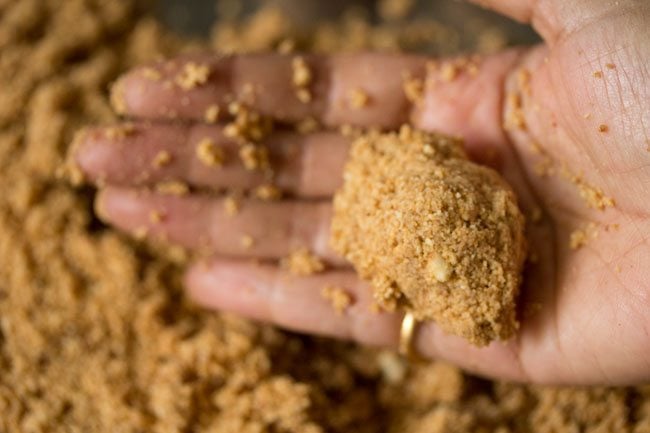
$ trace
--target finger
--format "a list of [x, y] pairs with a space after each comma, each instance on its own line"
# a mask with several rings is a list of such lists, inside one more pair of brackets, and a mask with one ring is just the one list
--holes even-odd
[[[384, 313], [380, 314], [371, 312], [372, 295], [366, 284], [359, 280], [352, 271], [331, 271], [306, 277], [297, 277], [281, 272], [276, 266], [248, 264], [235, 261], [216, 260], [194, 266], [187, 272], [186, 281], [191, 297], [201, 304], [211, 308], [232, 312], [261, 321], [271, 322], [291, 330], [354, 340], [367, 344], [388, 346], [396, 344], [398, 336], [396, 329], [400, 320], [397, 315]], [[349, 306], [338, 311], [322, 294], [325, 287], [338, 288], [348, 295]]]
[[[290, 276], [274, 266], [223, 260], [214, 260], [208, 263], [197, 264], [188, 271], [186, 282], [191, 297], [197, 302], [209, 308], [236, 313], [256, 320], [270, 322], [290, 330], [352, 340], [360, 343], [396, 348], [398, 343], [401, 315], [395, 313], [377, 312], [371, 308], [373, 302], [371, 292], [367, 284], [358, 280], [354, 272], [334, 271], [303, 277]], [[525, 378], [510, 345], [495, 342], [486, 348], [476, 348], [461, 338], [445, 334], [433, 324], [421, 324], [415, 342], [417, 352], [426, 357], [448, 360], [476, 373], [512, 380], [521, 380]], [[325, 287], [338, 288], [349, 296], [349, 306], [342, 311], [335, 309], [330, 300], [322, 295]]]
[[153, 239], [162, 239], [187, 248], [225, 256], [267, 259], [278, 259], [286, 256], [297, 248], [303, 247], [334, 264], [342, 265], [343, 261], [332, 252], [328, 246], [331, 206], [329, 202], [302, 202], [292, 201], [268, 202], [253, 200], [242, 200], [236, 213], [230, 212], [225, 198], [197, 195], [173, 196], [138, 190], [109, 187], [101, 190], [96, 199], [97, 212], [104, 220], [129, 233], [144, 235]]
[[[144, 118], [166, 118], [203, 119], [207, 110], [217, 105], [221, 112], [226, 112], [228, 103], [234, 100], [242, 101], [260, 113], [278, 120], [294, 122], [307, 117], [319, 118], [324, 125], [335, 126], [346, 124], [394, 128], [408, 121], [412, 107], [403, 90], [405, 77], [423, 77], [425, 58], [416, 56], [368, 53], [352, 55], [345, 54], [330, 56], [311, 55], [301, 57], [310, 76], [308, 83], [296, 87], [294, 77], [296, 73], [295, 60], [298, 56], [273, 54], [242, 55], [229, 57], [208, 54], [180, 58], [150, 66], [138, 68], [128, 73], [114, 86], [112, 99], [117, 110], [125, 115]], [[179, 85], [188, 70], [197, 67], [207, 69], [205, 78], [191, 88]], [[359, 108], [352, 100], [356, 92], [363, 92], [367, 97], [367, 104]], [[299, 98], [301, 89], [309, 93], [309, 100]], [[152, 79], [152, 69], [156, 78]]]
[[[245, 167], [240, 154], [241, 146], [224, 136], [221, 126], [197, 124], [158, 124], [138, 123], [123, 131], [124, 126], [92, 129], [83, 134], [75, 147], [74, 158], [87, 179], [95, 183], [122, 186], [152, 186], [163, 181], [180, 180], [194, 187], [216, 189], [248, 189], [269, 182], [268, 175], [260, 170], [250, 170]], [[347, 157], [349, 145], [347, 139], [336, 133], [319, 132], [306, 135], [287, 132], [279, 132], [272, 135], [262, 143], [269, 152], [270, 163], [273, 170], [273, 184], [285, 192], [303, 197], [330, 197], [342, 182], [341, 174]]]

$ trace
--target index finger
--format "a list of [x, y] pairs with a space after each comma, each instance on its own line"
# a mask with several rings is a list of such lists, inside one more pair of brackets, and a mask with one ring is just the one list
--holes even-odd
[[112, 102], [118, 112], [131, 117], [158, 119], [182, 119], [203, 120], [210, 111], [225, 112], [229, 103], [233, 101], [245, 102], [261, 114], [280, 121], [293, 122], [310, 117], [318, 119], [326, 126], [337, 126], [347, 124], [369, 127], [395, 128], [408, 121], [415, 107], [403, 88], [408, 80], [421, 80], [425, 74], [426, 58], [401, 54], [364, 53], [327, 56], [313, 55], [256, 54], [233, 56], [210, 54], [187, 56], [135, 69], [121, 78], [113, 88]]

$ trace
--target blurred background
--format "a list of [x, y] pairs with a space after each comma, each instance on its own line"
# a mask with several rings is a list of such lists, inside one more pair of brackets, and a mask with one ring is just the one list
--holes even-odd
[[[475, 49], [485, 52], [500, 48], [505, 45], [534, 43], [540, 39], [529, 26], [519, 24], [466, 2], [457, 0], [257, 0], [159, 0], [155, 6], [158, 17], [173, 30], [186, 36], [199, 37], [209, 36], [214, 30], [213, 26], [216, 21], [225, 22], [245, 19], [262, 8], [275, 7], [288, 17], [293, 25], [298, 27], [295, 31], [307, 33], [316, 22], [339, 20], [347, 15], [352, 15], [374, 25], [381, 22], [397, 27], [409, 24], [435, 21], [455, 31], [447, 35], [446, 47], [453, 47], [452, 52]], [[437, 51], [426, 47], [417, 47], [425, 51]], [[480, 42], [476, 40], [478, 34], [481, 38]]]

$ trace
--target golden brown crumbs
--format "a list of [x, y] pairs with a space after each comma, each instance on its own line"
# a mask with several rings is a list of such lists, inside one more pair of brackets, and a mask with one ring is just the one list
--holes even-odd
[[170, 164], [172, 160], [172, 156], [169, 152], [165, 150], [161, 150], [156, 154], [151, 163], [151, 165], [155, 168], [161, 168], [166, 166]]
[[326, 300], [330, 302], [335, 311], [338, 315], [342, 315], [346, 310], [353, 302], [352, 296], [344, 289], [337, 286], [328, 285], [323, 288], [321, 292], [321, 296]]
[[312, 97], [309, 87], [313, 78], [311, 70], [302, 56], [297, 56], [292, 59], [292, 82], [296, 92], [296, 96], [301, 102], [306, 103], [311, 101]]
[[593, 74], [594, 77], [599, 79], [603, 77], [603, 75], [602, 71], [595, 71]]
[[220, 107], [217, 105], [210, 105], [206, 110], [204, 114], [204, 121], [209, 124], [213, 124], [217, 122], [219, 118], [220, 111]]
[[560, 164], [562, 169], [556, 170], [557, 161], [537, 142], [530, 142], [531, 149], [535, 154], [540, 156], [540, 160], [536, 164], [534, 168], [537, 175], [544, 176], [555, 175], [558, 171], [562, 177], [570, 182], [576, 187], [580, 196], [587, 206], [601, 211], [611, 207], [615, 207], [616, 204], [614, 199], [606, 195], [602, 189], [587, 182], [582, 175], [573, 173], [565, 163]]
[[466, 70], [468, 74], [472, 77], [476, 77], [480, 71], [480, 68], [479, 64], [474, 62], [470, 62], [467, 66]]
[[230, 216], [234, 216], [238, 214], [240, 210], [240, 202], [236, 198], [232, 196], [229, 196], [224, 199], [224, 209], [227, 215]]
[[377, 4], [377, 11], [379, 15], [383, 20], [390, 21], [399, 20], [403, 19], [409, 15], [413, 9], [414, 5], [414, 0], [380, 0]]
[[296, 43], [294, 39], [284, 39], [278, 44], [277, 48], [277, 52], [281, 54], [290, 54], [294, 52], [296, 47]]
[[73, 158], [68, 158], [65, 164], [57, 175], [58, 178], [65, 178], [69, 181], [71, 185], [77, 187], [82, 185], [85, 181], [85, 177], [83, 172], [79, 166]]
[[240, 240], [241, 244], [241, 246], [245, 249], [250, 249], [254, 244], [254, 240], [252, 236], [248, 235], [243, 235]]
[[160, 81], [162, 77], [161, 73], [157, 70], [151, 67], [146, 67], [141, 70], [141, 72], [142, 76], [147, 79], [153, 81]]
[[363, 133], [363, 129], [353, 126], [349, 124], [344, 124], [340, 126], [339, 131], [341, 135], [347, 138], [351, 139], [356, 138]]
[[63, 165], [57, 168], [55, 175], [58, 179], [67, 180], [72, 185], [76, 187], [81, 186], [85, 181], [85, 176], [76, 159], [77, 154], [80, 147], [85, 141], [86, 137], [86, 130], [80, 130], [74, 134], [73, 140], [70, 146], [70, 149]]
[[406, 376], [408, 370], [408, 366], [405, 360], [396, 353], [392, 351], [384, 350], [379, 353], [377, 360], [382, 373], [382, 376], [385, 381], [391, 384], [397, 384], [403, 382]]
[[615, 64], [611, 63], [606, 63], [605, 65], [607, 69], [616, 69], [616, 68]]
[[151, 210], [149, 214], [149, 221], [154, 224], [155, 224], [159, 223], [163, 221], [163, 214], [161, 211], [155, 210]]
[[124, 123], [124, 124], [108, 127], [104, 129], [105, 137], [111, 140], [121, 140], [131, 135], [135, 132], [135, 126], [130, 123]]
[[272, 201], [279, 200], [282, 196], [282, 191], [276, 186], [268, 183], [266, 184], [260, 185], [255, 188], [252, 194], [257, 198], [261, 200], [268, 201]]
[[520, 90], [527, 96], [531, 96], [531, 89], [530, 85], [531, 77], [531, 71], [525, 68], [520, 68], [517, 73], [517, 85]]
[[400, 306], [414, 313], [419, 320], [433, 319], [445, 331], [462, 336], [477, 345], [484, 345], [495, 339], [508, 339], [518, 327], [515, 312], [515, 303], [525, 256], [524, 219], [518, 208], [514, 193], [495, 171], [468, 161], [459, 141], [448, 137], [416, 131], [404, 125], [399, 133], [367, 134], [354, 141], [344, 175], [345, 183], [334, 198], [334, 215], [331, 228], [333, 248], [352, 262], [360, 276], [372, 283], [375, 300], [387, 310]]
[[545, 154], [541, 154], [541, 159], [535, 163], [534, 167], [534, 171], [538, 176], [543, 177], [550, 177], [556, 173], [555, 161], [551, 157], [544, 153]]
[[128, 109], [125, 96], [125, 89], [123, 80], [119, 80], [112, 85], [110, 95], [110, 102], [112, 107], [118, 115], [123, 115], [127, 113]]
[[325, 269], [325, 265], [321, 259], [306, 248], [298, 248], [290, 253], [287, 257], [283, 258], [280, 262], [281, 267], [296, 276], [306, 276], [321, 272]]
[[600, 124], [598, 128], [599, 132], [603, 133], [607, 133], [609, 130], [609, 126], [605, 124]]
[[244, 166], [248, 170], [265, 170], [270, 167], [268, 149], [264, 146], [249, 143], [242, 146], [239, 151], [239, 156]]
[[521, 94], [517, 92], [509, 92], [507, 96], [507, 101], [511, 108], [517, 110], [522, 108], [522, 101]]
[[569, 245], [571, 249], [575, 250], [579, 249], [583, 247], [588, 243], [590, 239], [596, 238], [598, 233], [596, 224], [592, 223], [588, 223], [586, 226], [576, 229], [571, 232], [569, 241]]
[[348, 96], [349, 103], [351, 107], [357, 109], [362, 108], [368, 105], [370, 99], [368, 94], [362, 89], [357, 88], [352, 90], [351, 90]]
[[292, 78], [293, 85], [298, 88], [307, 86], [311, 84], [312, 74], [304, 58], [300, 56], [292, 58], [292, 69], [293, 73]]
[[273, 124], [271, 119], [260, 115], [259, 113], [251, 109], [247, 106], [239, 102], [231, 102], [228, 106], [228, 112], [235, 118], [225, 126], [223, 131], [225, 136], [236, 140], [241, 144], [249, 142], [259, 142], [271, 132], [273, 128]]
[[301, 88], [296, 90], [296, 96], [299, 101], [303, 103], [307, 103], [311, 101], [312, 99], [312, 95], [309, 89], [303, 88]]
[[408, 75], [404, 78], [403, 86], [403, 90], [407, 100], [414, 104], [418, 106], [423, 104], [424, 100], [424, 83], [422, 79], [412, 77]]
[[565, 168], [562, 172], [564, 177], [568, 179], [576, 186], [581, 197], [589, 207], [602, 211], [608, 208], [613, 208], [616, 204], [614, 199], [606, 195], [603, 190], [586, 182], [582, 176], [573, 174], [567, 171], [569, 169]]
[[229, 138], [242, 138], [243, 140], [243, 135], [241, 131], [237, 126], [235, 123], [229, 123], [227, 124], [226, 124], [223, 131], [225, 136]]
[[241, 102], [239, 101], [231, 101], [227, 106], [228, 113], [233, 116], [236, 116], [248, 110], [248, 107]]
[[147, 235], [149, 230], [147, 227], [143, 226], [135, 229], [132, 234], [136, 240], [141, 241], [145, 239]]
[[182, 69], [175, 79], [175, 83], [184, 90], [190, 90], [207, 83], [211, 71], [207, 65], [201, 65], [194, 62], [189, 62], [184, 64]]
[[164, 181], [157, 184], [155, 188], [156, 192], [166, 195], [174, 195], [179, 196], [186, 195], [189, 191], [188, 185], [182, 182], [178, 181]]
[[200, 162], [208, 167], [222, 167], [225, 161], [225, 154], [223, 149], [217, 146], [211, 138], [205, 137], [199, 141], [196, 147], [196, 155]]
[[455, 80], [459, 75], [459, 71], [460, 72], [459, 68], [455, 63], [451, 62], [444, 62], [440, 68], [440, 77], [442, 81], [447, 82], [451, 82]]
[[621, 273], [621, 267], [618, 265], [617, 264], [614, 268], [615, 272], [617, 273]]
[[313, 117], [309, 116], [299, 121], [295, 124], [295, 129], [298, 133], [303, 134], [308, 134], [319, 130], [320, 126], [319, 122]]
[[527, 125], [524, 112], [522, 108], [522, 95], [518, 91], [508, 93], [506, 102], [507, 106], [507, 111], [504, 122], [504, 130], [527, 130]]
[[[114, 123], [105, 91], [119, 72], [198, 45], [181, 41], [148, 15], [140, 16], [141, 2], [130, 0], [23, 0], [3, 2], [0, 44], [4, 61], [0, 63], [0, 159], [2, 184], [12, 186], [0, 195], [0, 354], [0, 430], [7, 433], [60, 430], [62, 426], [71, 431], [212, 431], [216, 433], [259, 431], [290, 433], [355, 432], [445, 433], [463, 431], [505, 433], [514, 429], [536, 433], [555, 431], [598, 431], [647, 432], [650, 425], [650, 387], [544, 387], [481, 381], [442, 363], [408, 364], [405, 380], [392, 384], [385, 381], [376, 350], [316, 338], [300, 337], [235, 317], [198, 309], [182, 295], [183, 251], [129, 241], [111, 229], [94, 227], [87, 189], [73, 189], [55, 174], [77, 125]], [[429, 47], [436, 53], [452, 53], [459, 49], [458, 31], [420, 16], [423, 23], [374, 24], [361, 14], [345, 14], [341, 20], [315, 23], [308, 35], [270, 4], [239, 22], [221, 22], [214, 28], [212, 47], [234, 51], [273, 50], [282, 39], [295, 38], [304, 48], [330, 52]], [[235, 10], [242, 6], [239, 0], [228, 0]], [[295, 1], [296, 7], [305, 7], [308, 2]], [[134, 230], [144, 237], [147, 229]], [[483, 33], [485, 25], [471, 32]]]

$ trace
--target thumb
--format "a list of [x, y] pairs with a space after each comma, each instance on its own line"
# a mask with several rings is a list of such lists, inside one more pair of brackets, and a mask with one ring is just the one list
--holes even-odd
[[618, 12], [641, 8], [643, 3], [635, 0], [622, 0], [616, 1], [602, 0], [469, 0], [474, 3], [493, 10], [523, 23], [531, 24], [549, 45], [554, 45], [558, 39], [585, 27], [592, 22], [598, 21], [605, 17]]

